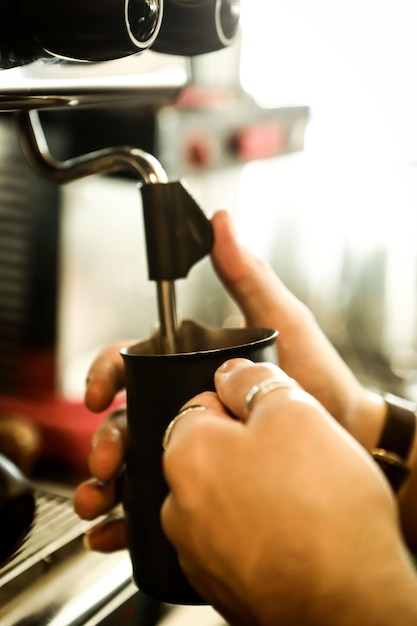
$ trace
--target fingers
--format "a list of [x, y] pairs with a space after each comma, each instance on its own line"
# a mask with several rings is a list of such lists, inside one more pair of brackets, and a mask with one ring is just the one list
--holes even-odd
[[286, 288], [269, 266], [258, 259], [238, 243], [230, 217], [225, 211], [219, 211], [212, 218], [215, 240], [212, 255], [213, 265], [220, 278], [235, 300], [245, 317], [248, 325], [276, 328], [279, 332], [277, 341], [280, 364], [287, 374], [300, 382], [305, 390], [317, 398], [336, 419], [345, 425], [357, 411], [357, 407], [363, 400], [364, 389], [319, 327], [311, 311]]
[[[169, 424], [165, 433], [163, 444], [164, 449], [172, 448], [173, 439], [177, 446], [184, 445], [182, 440], [188, 437], [195, 437], [197, 431], [208, 430], [213, 424], [218, 426], [220, 417], [230, 420], [232, 416], [245, 423], [255, 413], [259, 400], [277, 402], [276, 393], [283, 394], [287, 401], [301, 395], [304, 402], [315, 402], [311, 397], [302, 390], [298, 383], [285, 374], [279, 367], [271, 363], [255, 363], [246, 359], [240, 358], [226, 361], [215, 373], [215, 385], [217, 393], [207, 392], [197, 395], [184, 405], [178, 414]], [[257, 389], [265, 380], [270, 382], [268, 389]]]
[[224, 405], [242, 422], [247, 422], [257, 411], [261, 404], [265, 407], [265, 403], [271, 403], [273, 407], [280, 399], [291, 400], [302, 398], [303, 401], [309, 401], [309, 397], [294, 380], [276, 365], [269, 363], [254, 363], [246, 359], [231, 359], [223, 364], [215, 373], [215, 383], [217, 394]]
[[133, 342], [124, 342], [113, 345], [102, 352], [94, 361], [89, 370], [86, 383], [85, 402], [87, 408], [94, 412], [99, 412], [104, 410], [109, 407], [115, 396], [124, 387], [124, 369], [123, 360], [120, 354], [120, 349]]
[[221, 280], [241, 309], [249, 326], [267, 326], [282, 331], [285, 326], [294, 324], [294, 314], [305, 314], [305, 306], [287, 289], [268, 265], [253, 255], [239, 243], [234, 228], [231, 218], [227, 211], [222, 210], [215, 213], [212, 219], [215, 239], [211, 257], [214, 268]]
[[180, 413], [167, 428], [169, 436], [165, 435], [165, 452], [163, 456], [163, 469], [165, 478], [169, 486], [183, 493], [193, 489], [190, 477], [196, 466], [204, 466], [206, 462], [206, 454], [208, 450], [224, 448], [228, 445], [228, 436], [234, 428], [242, 429], [242, 424], [233, 419], [214, 392], [205, 392], [196, 396], [184, 405], [183, 409], [191, 406], [205, 407], [205, 409], [191, 409]]
[[94, 477], [101, 481], [105, 482], [115, 477], [123, 467], [127, 432], [127, 418], [125, 409], [118, 409], [110, 414], [108, 418], [102, 423], [94, 435], [92, 441], [92, 448], [89, 460], [90, 471]]
[[183, 550], [188, 551], [193, 543], [188, 532], [183, 532], [187, 525], [187, 510], [203, 511], [208, 501], [208, 494], [219, 483], [218, 475], [223, 476], [222, 466], [236, 459], [236, 447], [240, 442], [236, 431], [243, 431], [245, 426], [231, 417], [214, 392], [206, 392], [191, 399], [185, 406], [204, 406], [206, 410], [192, 409], [183, 413], [179, 419], [175, 418], [175, 423], [170, 435], [162, 460], [164, 476], [170, 490], [161, 507], [161, 524], [166, 535], [183, 557]]
[[113, 552], [119, 550], [126, 549], [127, 545], [127, 540], [126, 527], [124, 519], [117, 515], [111, 516], [86, 533], [85, 538], [85, 545], [88, 549], [100, 552], [107, 553]]
[[[194, 420], [198, 417], [201, 418], [199, 426], [203, 423], [225, 417], [230, 417], [217, 396], [214, 392], [205, 392], [197, 395], [184, 405], [181, 408], [178, 414], [172, 419], [165, 432], [163, 440], [163, 448], [166, 449], [170, 443], [174, 429], [176, 432], [176, 440], [178, 441], [181, 436], [181, 432], [188, 433], [195, 424]], [[182, 425], [180, 422], [184, 422]]]
[[126, 420], [126, 413], [124, 409], [120, 409], [111, 413], [107, 420], [103, 422], [95, 434], [92, 441], [92, 449], [89, 461], [92, 478], [80, 484], [75, 492], [73, 500], [74, 508], [81, 518], [90, 520], [109, 512], [119, 501], [121, 477], [121, 471], [123, 467], [127, 425]]
[[89, 520], [93, 520], [100, 516], [108, 513], [118, 502], [118, 488], [114, 482], [104, 483], [92, 477], [78, 486], [74, 494], [73, 501], [74, 510], [82, 519]]
[[[119, 409], [109, 415], [106, 421], [102, 423], [92, 440], [92, 449], [89, 461], [93, 477], [79, 485], [74, 493], [73, 502], [74, 510], [82, 519], [93, 520], [108, 513], [120, 502], [123, 474], [124, 456], [127, 426], [125, 409]], [[105, 552], [126, 548], [126, 532], [122, 517], [115, 518], [113, 515], [89, 532], [86, 544], [90, 549]]]

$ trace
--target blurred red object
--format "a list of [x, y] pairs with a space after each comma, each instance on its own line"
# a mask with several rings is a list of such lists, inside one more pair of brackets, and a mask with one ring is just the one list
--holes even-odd
[[[28, 425], [32, 424], [33, 444], [33, 464], [39, 457], [54, 462], [67, 469], [68, 473], [79, 476], [88, 475], [88, 459], [91, 448], [91, 438], [99, 425], [111, 411], [125, 404], [125, 394], [121, 393], [107, 411], [95, 414], [90, 412], [82, 402], [71, 401], [58, 395], [49, 395], [37, 398], [25, 398], [2, 395], [0, 399], [0, 448], [2, 423], [4, 429], [14, 418], [19, 420], [20, 424], [26, 423], [25, 433], [28, 431]], [[30, 464], [25, 470], [30, 472]]]

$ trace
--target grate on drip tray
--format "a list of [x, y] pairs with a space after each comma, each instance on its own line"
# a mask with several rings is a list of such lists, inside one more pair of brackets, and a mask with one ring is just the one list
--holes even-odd
[[78, 546], [82, 536], [94, 524], [80, 519], [73, 510], [71, 494], [58, 487], [35, 486], [36, 512], [33, 525], [24, 543], [20, 549], [0, 570], [0, 599], [3, 587], [8, 586], [15, 580], [19, 586], [29, 583], [38, 575], [39, 571], [51, 566], [53, 562], [62, 560], [75, 549], [75, 542]]

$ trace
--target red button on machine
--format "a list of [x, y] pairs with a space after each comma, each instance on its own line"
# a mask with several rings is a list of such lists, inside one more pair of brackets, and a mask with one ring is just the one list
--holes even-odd
[[250, 125], [235, 132], [232, 138], [231, 144], [231, 148], [234, 154], [242, 161], [270, 158], [281, 154], [285, 151], [286, 143], [286, 137], [284, 129], [277, 123], [268, 121]]
[[214, 138], [204, 135], [198, 135], [200, 136], [195, 136], [188, 141], [186, 148], [186, 159], [189, 165], [198, 168], [214, 167], [219, 157], [219, 147]]

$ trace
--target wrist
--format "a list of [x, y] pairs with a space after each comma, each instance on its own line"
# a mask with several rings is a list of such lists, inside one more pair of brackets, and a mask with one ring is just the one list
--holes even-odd
[[[356, 626], [364, 624], [382, 626], [413, 626], [417, 625], [417, 579], [411, 562], [400, 541], [392, 551], [384, 548], [374, 553], [370, 552], [367, 559], [352, 564], [352, 550], [339, 562], [335, 561], [310, 580], [310, 593], [297, 601], [298, 610], [289, 593], [287, 600], [288, 613], [283, 608], [284, 602], [280, 602], [277, 614], [275, 601], [271, 603], [271, 607], [268, 612], [268, 601], [256, 602], [255, 606], [262, 606], [262, 610], [253, 612], [258, 616], [256, 623], [262, 626], [274, 626], [281, 622], [291, 626], [336, 626]], [[390, 530], [395, 533], [395, 529]]]
[[401, 546], [396, 554], [390, 558], [386, 555], [376, 563], [375, 559], [364, 567], [357, 565], [355, 577], [347, 581], [339, 596], [335, 595], [333, 602], [333, 615], [329, 614], [330, 619], [319, 619], [317, 623], [329, 626], [336, 624], [347, 626], [356, 626], [360, 624], [376, 624], [380, 626], [414, 626], [417, 622], [417, 580], [412, 566]]
[[348, 430], [353, 437], [369, 452], [376, 447], [381, 435], [383, 429], [386, 416], [386, 405], [382, 396], [363, 387], [361, 393], [352, 409], [350, 414]]
[[414, 403], [400, 397], [389, 394], [382, 395], [363, 389], [360, 399], [355, 405], [351, 415], [349, 431], [355, 438], [371, 455], [384, 474], [394, 491], [398, 492], [409, 477], [412, 467], [415, 463], [417, 437], [415, 436], [416, 428], [416, 407]]
[[[368, 452], [377, 447], [381, 439], [387, 415], [387, 406], [383, 396], [363, 388], [351, 411], [347, 428], [350, 433]], [[410, 474], [398, 492], [398, 502], [400, 510], [401, 523], [405, 541], [412, 550], [417, 551], [417, 500], [416, 496], [417, 490], [417, 436], [415, 436], [406, 460], [410, 470]]]

